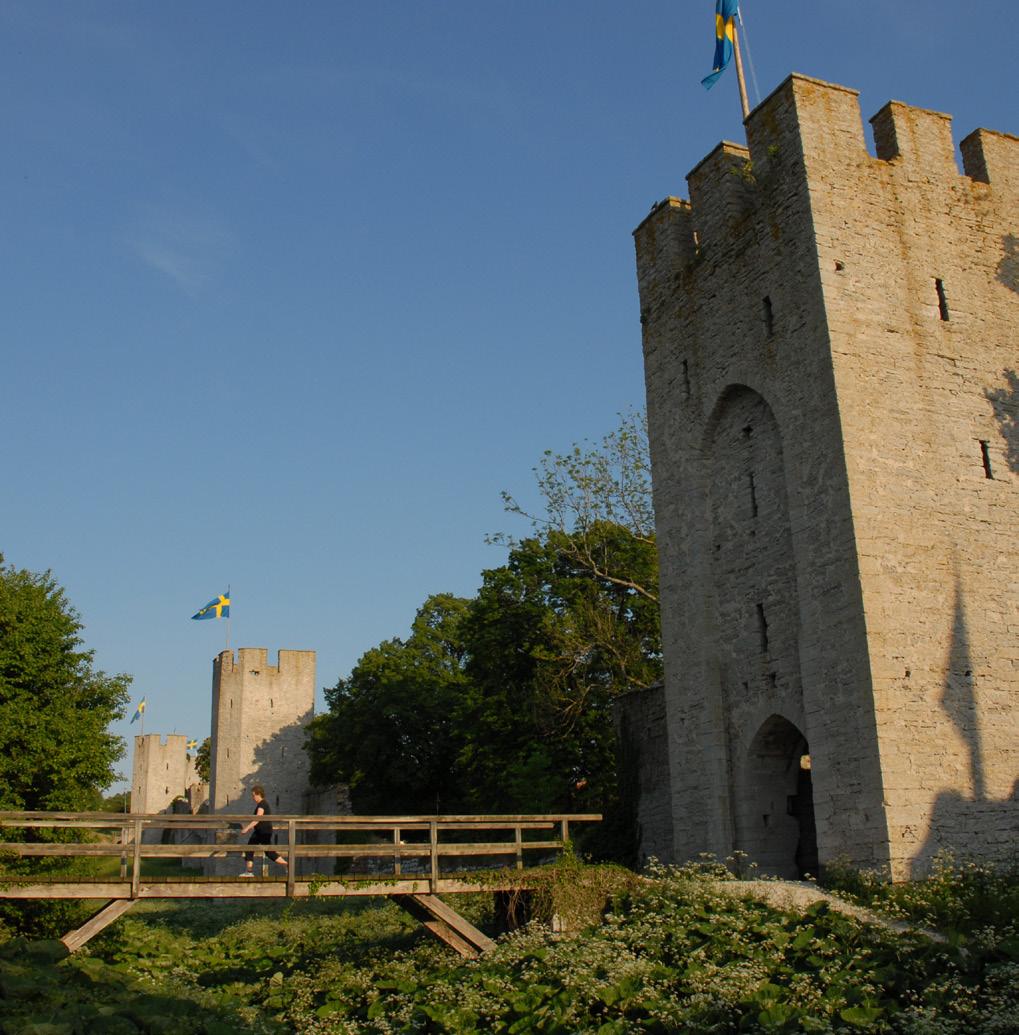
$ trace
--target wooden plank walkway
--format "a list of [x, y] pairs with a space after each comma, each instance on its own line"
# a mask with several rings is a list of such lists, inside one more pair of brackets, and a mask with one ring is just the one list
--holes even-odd
[[[570, 823], [601, 821], [599, 814], [399, 816], [270, 816], [275, 832], [274, 844], [259, 847], [238, 842], [236, 831], [251, 820], [251, 815], [226, 815], [0, 812], [0, 850], [24, 860], [116, 860], [117, 876], [74, 876], [51, 873], [6, 873], [0, 863], [0, 899], [80, 899], [105, 903], [87, 923], [62, 939], [73, 952], [141, 900], [189, 898], [240, 899], [377, 896], [391, 897], [446, 943], [468, 957], [491, 948], [492, 941], [456, 913], [439, 895], [527, 890], [527, 865], [551, 860], [569, 843]], [[264, 856], [261, 875], [253, 879], [238, 876], [244, 853], [272, 851], [289, 860], [285, 875], [266, 876]], [[156, 875], [146, 872], [146, 860], [164, 865], [173, 859], [217, 869], [236, 863], [234, 875]], [[352, 871], [338, 876], [335, 871], [341, 859]]]

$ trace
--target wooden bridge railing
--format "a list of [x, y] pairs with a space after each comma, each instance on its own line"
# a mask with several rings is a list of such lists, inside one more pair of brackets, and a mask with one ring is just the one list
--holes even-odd
[[[112, 901], [86, 925], [63, 940], [75, 949], [142, 898], [251, 898], [384, 895], [394, 897], [439, 936], [465, 954], [489, 947], [490, 941], [437, 898], [439, 893], [494, 892], [527, 888], [526, 875], [518, 873], [531, 861], [547, 861], [569, 844], [571, 824], [601, 820], [596, 814], [383, 816], [271, 815], [275, 836], [273, 845], [252, 846], [236, 832], [254, 818], [249, 814], [144, 814], [27, 812], [0, 812], [0, 899], [96, 899]], [[26, 859], [119, 858], [119, 875], [87, 877], [50, 871], [45, 874], [3, 872], [3, 855]], [[244, 852], [276, 852], [290, 864], [278, 878], [267, 880], [238, 879]], [[214, 871], [235, 862], [232, 874], [164, 876], [145, 872], [145, 860], [218, 860], [200, 864]], [[45, 841], [36, 839], [41, 830], [64, 831], [79, 840]], [[335, 875], [337, 860], [350, 860], [351, 873]], [[483, 876], [476, 871], [484, 869], [504, 871]], [[174, 838], [195, 838], [188, 843]]]

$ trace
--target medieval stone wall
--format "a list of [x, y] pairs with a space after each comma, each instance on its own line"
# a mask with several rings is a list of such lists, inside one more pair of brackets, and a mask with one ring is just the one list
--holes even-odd
[[[187, 793], [189, 775], [193, 774], [193, 766], [188, 757], [185, 736], [175, 734], [164, 737], [158, 734], [135, 735], [130, 807], [132, 812], [155, 814], [172, 812], [173, 801]], [[150, 843], [161, 840], [162, 830], [147, 831], [143, 838]]]
[[213, 812], [246, 813], [253, 811], [250, 788], [261, 783], [274, 813], [301, 814], [309, 781], [309, 761], [304, 748], [304, 730], [313, 715], [316, 665], [315, 651], [279, 650], [277, 666], [270, 665], [266, 648], [241, 648], [236, 652], [224, 651], [215, 658], [213, 671], [211, 804]]
[[793, 75], [747, 119], [748, 148], [722, 143], [689, 175], [690, 203], [669, 197], [635, 231], [662, 584], [672, 815], [677, 857], [749, 846], [776, 872], [796, 871], [804, 794], [812, 800], [821, 862], [839, 856], [906, 875], [943, 847], [1002, 857], [1015, 842], [1019, 767], [1019, 627], [1019, 447], [1015, 440], [1019, 307], [1019, 140], [981, 130], [962, 143], [966, 174], [958, 173], [947, 117], [892, 103], [874, 118], [878, 157], [868, 155], [855, 91]]

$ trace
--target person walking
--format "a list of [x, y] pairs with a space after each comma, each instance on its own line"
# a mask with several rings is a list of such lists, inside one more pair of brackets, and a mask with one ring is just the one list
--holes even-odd
[[[265, 796], [264, 786], [256, 784], [250, 789], [255, 805], [254, 814], [256, 818], [241, 829], [240, 834], [250, 833], [248, 845], [268, 845], [272, 843], [273, 828], [271, 823], [264, 818], [272, 813]], [[246, 867], [239, 877], [254, 878], [253, 865], [255, 852], [251, 851], [244, 854]], [[274, 851], [266, 850], [265, 855], [272, 861], [288, 869], [288, 860]]]

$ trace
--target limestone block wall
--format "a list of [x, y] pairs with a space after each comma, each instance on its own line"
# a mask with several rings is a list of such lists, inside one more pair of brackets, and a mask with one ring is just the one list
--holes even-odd
[[[188, 784], [189, 764], [186, 747], [187, 738], [183, 735], [168, 735], [151, 734], [135, 736], [130, 811], [151, 814], [171, 812], [174, 799], [185, 795]], [[144, 841], [158, 842], [161, 838], [161, 831], [155, 830], [145, 833]]]
[[633, 817], [635, 826], [634, 834], [637, 865], [642, 865], [652, 858], [667, 860], [673, 856], [673, 840], [669, 761], [664, 685], [660, 683], [644, 689], [634, 690], [616, 699], [613, 705], [619, 744], [618, 761], [621, 789], [624, 806]]
[[[313, 716], [316, 669], [315, 651], [279, 650], [276, 666], [269, 665], [266, 648], [240, 648], [237, 652], [223, 651], [213, 661], [212, 726], [210, 800], [212, 812], [249, 815], [255, 807], [249, 791], [256, 783], [263, 786], [273, 814], [301, 814], [309, 781], [310, 762], [304, 749], [304, 731]], [[208, 876], [236, 873], [241, 863], [240, 856], [208, 859], [204, 870]], [[237, 836], [223, 833], [220, 839], [236, 843]]]
[[822, 124], [807, 125], [806, 169], [843, 431], [881, 754], [891, 865], [897, 875], [922, 871], [938, 849], [1008, 858], [1019, 840], [1019, 550], [1019, 466], [1016, 462], [1016, 370], [1019, 365], [1019, 277], [1014, 258], [1019, 232], [1019, 138], [980, 129], [962, 141], [963, 171], [957, 167], [949, 116], [892, 102], [872, 118], [877, 158], [868, 155], [854, 97], [842, 93]]
[[279, 650], [277, 666], [270, 665], [266, 648], [241, 648], [237, 652], [223, 651], [214, 661], [213, 671], [211, 799], [213, 812], [246, 814], [254, 810], [249, 789], [255, 784], [263, 785], [273, 813], [302, 813], [304, 795], [309, 785], [309, 761], [304, 748], [304, 730], [313, 715], [316, 665], [315, 651]]
[[893, 103], [875, 117], [878, 157], [868, 155], [855, 91], [792, 75], [747, 120], [748, 148], [723, 143], [689, 174], [690, 201], [666, 198], [635, 231], [662, 590], [672, 816], [677, 858], [747, 846], [788, 872], [804, 845], [791, 843], [815, 824], [821, 862], [839, 856], [904, 875], [939, 847], [963, 847], [998, 856], [1016, 832], [1014, 782], [1019, 775], [1016, 636], [1017, 445], [1015, 441], [1018, 279], [1016, 138], [980, 130], [964, 142], [965, 176], [956, 170], [947, 118]]

